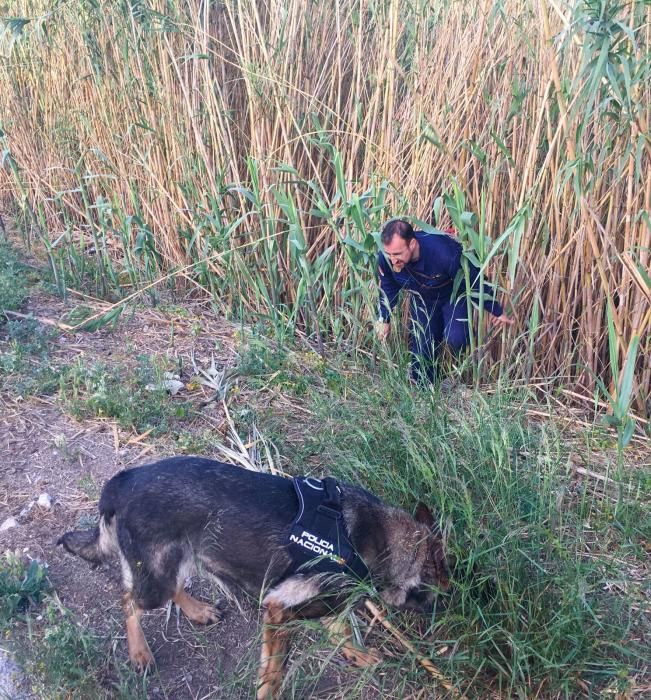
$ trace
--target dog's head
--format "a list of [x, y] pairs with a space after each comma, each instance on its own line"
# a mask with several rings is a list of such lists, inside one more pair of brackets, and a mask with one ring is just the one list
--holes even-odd
[[394, 571], [394, 581], [381, 593], [386, 602], [401, 609], [429, 613], [433, 610], [437, 591], [447, 591], [449, 587], [449, 572], [444, 551], [443, 539], [430, 510], [425, 504], [419, 502], [413, 522], [413, 529], [402, 542], [406, 557], [400, 562], [394, 562], [400, 566], [400, 571]]
[[413, 587], [408, 591], [405, 603], [406, 608], [430, 613], [434, 604], [437, 589], [447, 591], [450, 585], [449, 572], [444, 550], [443, 538], [430, 510], [424, 503], [419, 503], [416, 509], [415, 520], [427, 528], [424, 538], [425, 554], [421, 571], [421, 580], [419, 585]]

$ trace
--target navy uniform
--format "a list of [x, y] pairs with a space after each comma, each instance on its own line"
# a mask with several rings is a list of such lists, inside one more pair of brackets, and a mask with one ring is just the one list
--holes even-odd
[[[437, 234], [414, 231], [420, 250], [418, 261], [406, 264], [400, 272], [395, 272], [382, 251], [378, 257], [378, 268], [381, 291], [380, 298], [380, 315], [383, 322], [389, 322], [391, 311], [396, 305], [400, 290], [406, 290], [410, 295], [410, 350], [412, 354], [411, 372], [414, 380], [419, 381], [428, 380], [433, 382], [436, 372], [436, 358], [444, 341], [454, 353], [460, 353], [469, 344], [469, 325], [467, 321], [467, 305], [464, 281], [459, 287], [455, 299], [452, 298], [455, 277], [461, 268], [462, 245], [455, 238], [443, 233]], [[504, 313], [501, 306], [494, 298], [494, 290], [488, 285], [484, 285], [484, 308], [496, 317]], [[469, 262], [469, 272], [474, 298], [479, 293], [479, 269]]]

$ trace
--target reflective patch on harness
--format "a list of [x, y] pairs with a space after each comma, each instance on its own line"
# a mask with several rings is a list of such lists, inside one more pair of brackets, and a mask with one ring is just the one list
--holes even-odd
[[320, 556], [326, 556], [338, 564], [343, 567], [346, 563], [344, 559], [334, 553], [334, 544], [315, 535], [303, 529], [302, 535], [298, 536], [291, 533], [289, 541], [301, 547], [309, 552], [313, 555]]

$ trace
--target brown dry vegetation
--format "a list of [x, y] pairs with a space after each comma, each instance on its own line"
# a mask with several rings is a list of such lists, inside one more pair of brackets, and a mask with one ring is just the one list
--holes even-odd
[[[460, 207], [477, 213], [475, 249], [503, 289], [518, 323], [491, 346], [491, 360], [509, 360], [512, 376], [550, 378], [583, 398], [592, 398], [597, 375], [613, 396], [635, 336], [640, 338], [634, 394], [637, 411], [647, 412], [651, 379], [649, 250], [651, 179], [649, 134], [651, 10], [645, 3], [504, 1], [472, 3], [429, 0], [406, 5], [395, 0], [347, 0], [333, 4], [291, 0], [282, 3], [236, 2], [64, 2], [10, 0], [6, 14], [31, 20], [5, 24], [0, 80], [0, 118], [6, 146], [1, 196], [18, 204], [63, 274], [75, 276], [87, 252], [116, 268], [108, 286], [121, 288], [157, 271], [195, 263], [178, 275], [217, 294], [229, 309], [270, 318], [275, 324], [365, 343], [372, 311], [372, 240], [365, 237], [392, 213], [407, 212], [429, 221], [436, 196], [452, 191]], [[488, 250], [512, 221], [511, 233], [491, 256]], [[464, 223], [459, 233], [468, 247], [474, 238]]]

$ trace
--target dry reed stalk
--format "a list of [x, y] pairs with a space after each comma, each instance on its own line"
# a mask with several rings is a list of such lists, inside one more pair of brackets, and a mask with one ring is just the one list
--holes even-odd
[[373, 620], [378, 620], [405, 649], [410, 652], [427, 671], [434, 678], [448, 691], [456, 698], [464, 698], [456, 689], [436, 667], [430, 659], [419, 653], [411, 642], [393, 625], [389, 621], [384, 613], [373, 603], [369, 600], [365, 600], [365, 606], [373, 616]]

